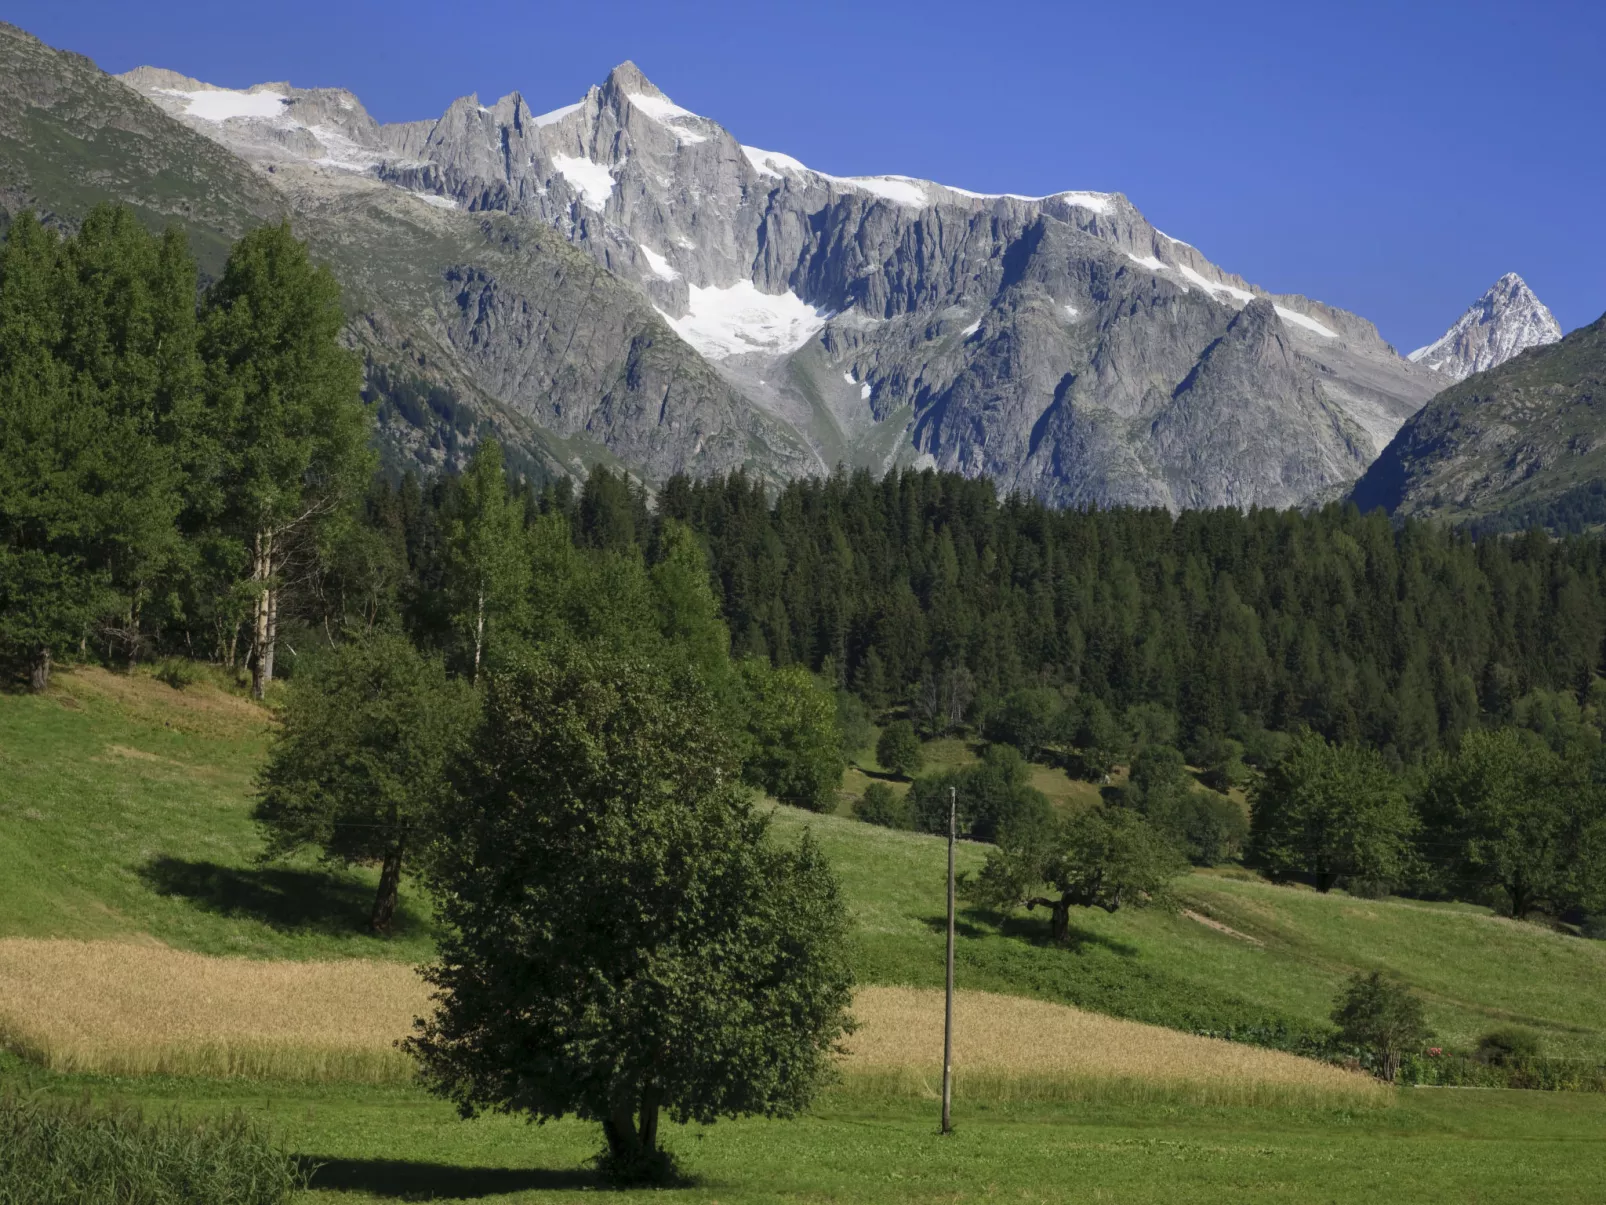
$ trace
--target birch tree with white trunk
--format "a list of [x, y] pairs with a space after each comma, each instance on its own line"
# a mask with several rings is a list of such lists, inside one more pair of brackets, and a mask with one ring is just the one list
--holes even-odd
[[372, 465], [365, 443], [369, 423], [360, 399], [361, 368], [354, 354], [339, 345], [344, 321], [339, 286], [328, 269], [313, 264], [287, 223], [253, 230], [236, 245], [219, 280], [209, 290], [203, 306], [201, 348], [207, 371], [207, 479], [198, 491], [206, 519], [235, 544], [240, 577], [246, 585], [252, 692], [260, 699], [273, 677], [284, 569], [295, 550], [351, 508]]

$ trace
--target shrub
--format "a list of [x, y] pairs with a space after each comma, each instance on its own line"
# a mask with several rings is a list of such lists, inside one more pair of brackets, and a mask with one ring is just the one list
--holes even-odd
[[923, 763], [923, 755], [920, 742], [911, 723], [906, 720], [898, 720], [888, 725], [881, 733], [876, 746], [877, 761], [888, 772], [910, 779], [921, 770]]
[[1404, 1056], [1415, 1052], [1429, 1037], [1420, 1000], [1403, 984], [1385, 978], [1375, 971], [1367, 975], [1355, 974], [1339, 997], [1331, 1014], [1333, 1022], [1339, 1027], [1341, 1040], [1366, 1050], [1375, 1058], [1377, 1074], [1387, 1082], [1394, 1082]]
[[860, 821], [896, 829], [908, 829], [912, 827], [907, 801], [884, 783], [872, 783], [867, 788], [862, 798], [855, 803], [853, 809], [854, 814]]
[[135, 1111], [94, 1109], [86, 1102], [66, 1104], [0, 1095], [0, 1205], [279, 1205], [307, 1187], [307, 1170], [244, 1118], [185, 1122], [176, 1115], [151, 1122]]
[[182, 690], [195, 683], [199, 676], [197, 668], [190, 662], [181, 658], [169, 658], [162, 661], [156, 668], [153, 674], [155, 678], [176, 690]]
[[1540, 1058], [1542, 1054], [1542, 1042], [1540, 1036], [1533, 1031], [1513, 1026], [1499, 1028], [1483, 1035], [1478, 1042], [1476, 1056], [1479, 1061], [1501, 1067], [1509, 1067]]

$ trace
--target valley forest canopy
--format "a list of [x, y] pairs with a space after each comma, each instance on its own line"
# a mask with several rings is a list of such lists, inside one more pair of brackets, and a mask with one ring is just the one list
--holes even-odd
[[[470, 677], [497, 629], [523, 638], [578, 624], [601, 635], [629, 593], [617, 586], [631, 561], [669, 592], [617, 625], [655, 625], [672, 640], [727, 641], [730, 657], [814, 673], [876, 714], [903, 713], [930, 735], [978, 722], [1015, 690], [1050, 687], [1097, 717], [1163, 716], [1172, 742], [1193, 757], [1223, 737], [1254, 747], [1265, 735], [1308, 727], [1334, 741], [1368, 745], [1399, 766], [1526, 710], [1590, 707], [1599, 688], [1606, 619], [1606, 558], [1597, 536], [1482, 538], [1334, 504], [1318, 511], [1055, 510], [1025, 497], [999, 498], [991, 482], [931, 471], [839, 472], [774, 488], [740, 471], [702, 480], [673, 476], [654, 497], [625, 474], [598, 466], [578, 488], [565, 479], [538, 485], [487, 461], [462, 475], [378, 475], [349, 435], [373, 430], [375, 404], [359, 400], [359, 362], [337, 348], [333, 285], [280, 226], [250, 236], [196, 307], [194, 266], [178, 240], [148, 236], [123, 212], [104, 207], [66, 241], [25, 218], [9, 232], [0, 293], [0, 648], [19, 671], [53, 658], [96, 657], [120, 663], [177, 653], [258, 667], [293, 673], [296, 652], [356, 630], [396, 627]], [[677, 629], [668, 579], [701, 558], [721, 631]], [[563, 574], [591, 574], [580, 593], [542, 591], [560, 561]], [[253, 322], [278, 325], [276, 360]]]

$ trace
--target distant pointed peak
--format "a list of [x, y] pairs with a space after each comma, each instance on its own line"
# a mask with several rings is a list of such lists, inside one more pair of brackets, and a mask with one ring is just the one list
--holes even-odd
[[1407, 358], [1459, 381], [1470, 375], [1493, 368], [1526, 349], [1559, 341], [1562, 332], [1553, 315], [1518, 273], [1508, 272], [1496, 281], [1439, 340], [1411, 352]]
[[633, 61], [626, 60], [611, 70], [606, 81], [606, 86], [619, 93], [626, 95], [644, 95], [667, 99], [666, 95], [649, 80]]

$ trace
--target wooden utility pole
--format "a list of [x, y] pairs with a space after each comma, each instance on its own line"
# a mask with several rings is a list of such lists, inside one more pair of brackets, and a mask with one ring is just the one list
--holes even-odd
[[955, 943], [955, 853], [956, 831], [956, 789], [951, 785], [948, 845], [946, 976], [945, 1025], [942, 1093], [941, 1134], [951, 1133], [951, 1107]]

